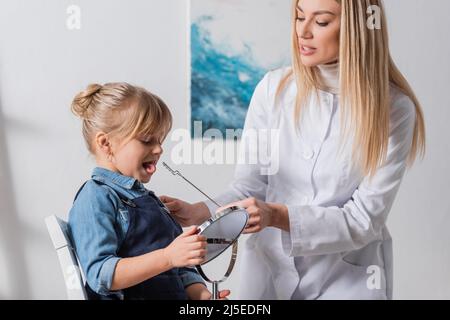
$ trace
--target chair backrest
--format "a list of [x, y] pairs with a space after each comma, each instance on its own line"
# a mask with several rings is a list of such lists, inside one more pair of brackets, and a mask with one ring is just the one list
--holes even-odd
[[61, 219], [54, 215], [45, 218], [46, 225], [58, 257], [61, 269], [64, 277], [67, 295], [69, 300], [87, 300], [87, 295], [85, 290], [82, 272], [79, 266], [77, 258], [68, 233], [67, 223]]

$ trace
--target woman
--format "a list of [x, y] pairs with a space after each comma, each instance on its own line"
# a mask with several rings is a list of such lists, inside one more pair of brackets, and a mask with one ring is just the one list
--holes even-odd
[[[245, 232], [252, 233], [245, 244], [242, 256], [240, 298], [249, 299], [392, 299], [392, 242], [385, 223], [408, 164], [412, 163], [418, 153], [423, 155], [425, 147], [425, 132], [423, 116], [419, 102], [405, 79], [396, 67], [390, 55], [385, 17], [381, 0], [295, 0], [293, 4], [293, 68], [269, 72], [256, 88], [246, 119], [243, 141], [251, 130], [276, 129], [279, 135], [279, 145], [266, 139], [264, 148], [278, 147], [278, 155], [271, 155], [271, 161], [279, 161], [279, 170], [274, 174], [261, 174], [261, 165], [237, 165], [234, 183], [227, 192], [216, 198], [217, 202], [245, 207], [251, 216]], [[162, 197], [164, 201], [175, 216], [185, 225], [202, 223], [215, 209], [211, 202], [191, 204], [169, 197]], [[367, 11], [375, 5], [381, 9], [381, 28], [369, 28]], [[257, 151], [250, 149], [243, 152], [249, 157]]]

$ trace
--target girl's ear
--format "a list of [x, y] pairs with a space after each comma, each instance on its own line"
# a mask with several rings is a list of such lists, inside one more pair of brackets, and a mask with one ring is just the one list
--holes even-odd
[[112, 153], [111, 143], [109, 138], [107, 134], [103, 132], [98, 132], [95, 137], [95, 141], [97, 149], [103, 153], [108, 156]]

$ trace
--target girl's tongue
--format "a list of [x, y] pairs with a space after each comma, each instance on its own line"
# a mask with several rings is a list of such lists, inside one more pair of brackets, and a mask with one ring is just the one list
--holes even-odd
[[142, 164], [144, 165], [143, 166], [145, 170], [148, 174], [153, 174], [156, 170], [156, 166], [154, 162], [146, 162]]

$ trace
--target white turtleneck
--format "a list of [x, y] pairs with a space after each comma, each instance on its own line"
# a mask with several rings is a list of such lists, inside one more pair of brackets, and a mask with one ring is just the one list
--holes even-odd
[[322, 79], [323, 88], [320, 89], [322, 89], [333, 94], [339, 94], [339, 62], [337, 62], [333, 64], [325, 64], [319, 65], [317, 66]]

